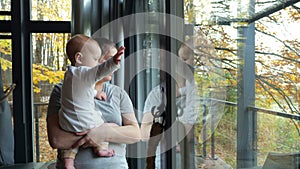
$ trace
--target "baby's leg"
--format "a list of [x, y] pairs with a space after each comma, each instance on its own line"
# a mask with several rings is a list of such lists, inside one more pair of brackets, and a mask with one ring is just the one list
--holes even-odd
[[74, 164], [74, 159], [70, 158], [64, 158], [64, 169], [75, 169]]
[[110, 143], [106, 142], [102, 142], [99, 146], [94, 148], [95, 153], [100, 157], [110, 157], [114, 156], [115, 153], [113, 149], [109, 149], [108, 144]]
[[78, 149], [68, 149], [66, 150], [62, 150], [62, 156], [64, 163], [64, 169], [75, 169], [74, 164], [74, 160], [76, 155], [78, 151]]

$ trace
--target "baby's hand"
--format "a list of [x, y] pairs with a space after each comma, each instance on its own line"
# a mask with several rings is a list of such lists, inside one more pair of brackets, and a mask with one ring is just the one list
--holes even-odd
[[97, 91], [97, 93], [95, 97], [96, 99], [106, 101], [107, 100], [107, 96], [105, 92], [101, 91]]
[[124, 52], [125, 48], [124, 46], [121, 46], [118, 51], [116, 55], [115, 54], [113, 59], [115, 64], [119, 64], [121, 60], [121, 56]]

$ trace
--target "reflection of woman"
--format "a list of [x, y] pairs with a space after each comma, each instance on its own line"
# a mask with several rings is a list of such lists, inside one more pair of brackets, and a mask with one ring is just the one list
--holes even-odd
[[[186, 44], [182, 44], [178, 51], [179, 59], [176, 59], [177, 63], [176, 68], [176, 97], [177, 107], [184, 112], [179, 113], [179, 120], [184, 124], [189, 125], [193, 125], [196, 121], [197, 115], [195, 111], [195, 102], [197, 95], [196, 87], [194, 83], [193, 74], [191, 68], [193, 64], [193, 58], [194, 54], [192, 49]], [[141, 127], [142, 133], [142, 140], [148, 140], [150, 131], [153, 120], [153, 116], [151, 112], [153, 106], [158, 107], [162, 102], [166, 103], [166, 99], [165, 95], [162, 95], [162, 87], [165, 88], [165, 84], [163, 81], [160, 85], [155, 87], [151, 90], [146, 99], [144, 109], [144, 114]], [[161, 98], [164, 97], [164, 99]]]
[[[181, 56], [177, 59], [176, 72], [176, 104], [178, 112], [178, 125], [175, 130], [177, 130], [179, 137], [178, 141], [181, 141], [186, 134], [190, 131], [192, 127], [195, 123], [197, 119], [197, 114], [195, 110], [196, 102], [196, 93], [197, 93], [190, 64], [194, 63], [193, 62], [193, 50], [186, 45], [182, 45], [178, 52], [179, 56]], [[143, 141], [147, 141], [151, 137], [150, 134], [151, 126], [152, 128], [154, 118], [152, 112], [153, 111], [157, 112], [159, 107], [162, 111], [164, 109], [167, 102], [165, 93], [162, 92], [165, 91], [166, 87], [164, 81], [158, 86], [154, 87], [147, 96], [144, 107], [144, 113], [142, 121], [141, 130], [141, 137]], [[163, 153], [165, 151], [175, 146], [168, 143], [161, 142], [160, 145], [161, 145], [156, 154], [160, 154], [159, 151]], [[156, 168], [160, 168], [159, 165], [160, 160], [156, 157]], [[180, 148], [177, 144], [176, 149], [179, 153]], [[155, 119], [155, 121], [162, 121], [162, 119]], [[179, 126], [184, 126], [185, 127], [181, 130]], [[192, 139], [192, 132], [189, 139]], [[160, 156], [163, 160], [164, 155]], [[163, 109], [159, 106], [164, 106]], [[150, 155], [155, 155], [154, 153]]]
[[[111, 76], [107, 76], [96, 84], [96, 90], [104, 92], [103, 100], [95, 100], [96, 108], [100, 110], [105, 123], [99, 127], [92, 129], [84, 136], [77, 136], [72, 133], [66, 132], [59, 128], [58, 119], [58, 110], [60, 109], [61, 85], [56, 85], [51, 94], [48, 108], [47, 127], [49, 142], [53, 148], [64, 149], [72, 148], [81, 146], [75, 160], [75, 169], [81, 169], [94, 168], [101, 169], [107, 168], [116, 169], [114, 168], [123, 169], [128, 168], [125, 155], [126, 153], [126, 144], [130, 144], [139, 141], [140, 136], [139, 127], [136, 119], [131, 101], [129, 97], [125, 91], [117, 86], [106, 83], [104, 82], [111, 80]], [[115, 156], [107, 158], [98, 158], [93, 152], [92, 146], [104, 141], [110, 142], [109, 147], [115, 150]], [[113, 56], [117, 52], [116, 48], [113, 46], [107, 50], [102, 49], [103, 57], [106, 58]], [[58, 157], [57, 167], [61, 169], [61, 158]], [[106, 125], [106, 123], [113, 123], [117, 126]]]

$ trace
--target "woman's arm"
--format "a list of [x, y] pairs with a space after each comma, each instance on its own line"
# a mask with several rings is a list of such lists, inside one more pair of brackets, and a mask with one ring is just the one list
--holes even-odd
[[134, 113], [125, 113], [127, 114], [122, 114], [123, 124], [123, 126], [112, 126], [104, 124], [96, 128], [90, 130], [87, 135], [72, 146], [74, 148], [81, 146], [87, 147], [95, 144], [96, 143], [100, 143], [104, 141], [109, 142], [119, 143], [130, 144], [140, 141], [140, 130], [135, 116]]
[[53, 113], [55, 114], [48, 115], [46, 121], [47, 119], [47, 131], [49, 143], [52, 148], [67, 149], [71, 148], [72, 145], [81, 138], [83, 137], [81, 136], [77, 136], [73, 133], [69, 132], [67, 132], [61, 129], [58, 122], [58, 118], [59, 118], [57, 113]]
[[144, 141], [148, 141], [150, 137], [150, 133], [153, 122], [153, 115], [149, 112], [146, 113], [145, 112], [142, 120], [141, 129], [140, 128], [141, 132], [141, 140]]
[[111, 142], [120, 143], [131, 144], [140, 141], [140, 129], [136, 118], [134, 113], [124, 113], [122, 114], [123, 126], [114, 126], [110, 129], [112, 130], [107, 132], [110, 134], [107, 134], [106, 141]]
[[69, 149], [76, 141], [82, 137], [83, 136], [77, 136], [73, 133], [69, 132], [67, 132], [61, 129], [59, 123], [59, 117], [58, 113], [61, 107], [61, 88], [62, 84], [59, 84], [55, 85], [51, 93], [49, 102], [48, 106], [47, 115], [46, 123], [47, 121], [47, 129], [48, 139], [49, 143], [52, 148], [67, 149]]

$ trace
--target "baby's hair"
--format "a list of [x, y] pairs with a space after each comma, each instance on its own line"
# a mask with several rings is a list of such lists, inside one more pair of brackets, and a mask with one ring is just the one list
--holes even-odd
[[81, 34], [76, 34], [78, 35], [74, 35], [70, 40], [69, 39], [66, 45], [66, 52], [67, 56], [70, 61], [72, 66], [74, 66], [76, 62], [75, 57], [76, 53], [81, 51], [83, 47], [87, 41], [91, 40], [91, 38], [85, 35]]
[[102, 51], [102, 55], [106, 54], [112, 47], [116, 48], [115, 42], [114, 44], [112, 41], [111, 41], [105, 38], [100, 37], [98, 38], [94, 38], [95, 41], [97, 41]]

